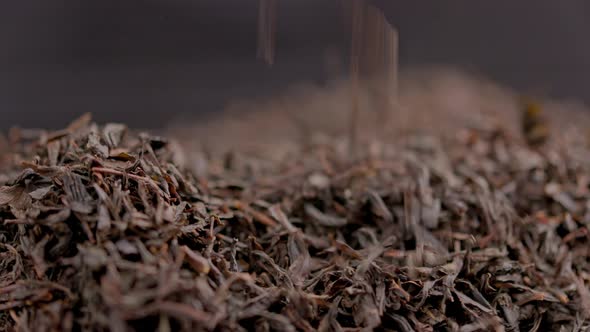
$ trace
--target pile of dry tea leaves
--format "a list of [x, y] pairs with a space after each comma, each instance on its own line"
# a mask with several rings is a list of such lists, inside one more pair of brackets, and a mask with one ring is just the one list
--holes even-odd
[[0, 196], [0, 324], [2, 330], [39, 331], [95, 330], [272, 331], [587, 331], [590, 323], [590, 241], [590, 150], [582, 142], [550, 145], [540, 151], [532, 150], [500, 130], [466, 130], [442, 142], [425, 136], [409, 137], [398, 144], [369, 145], [366, 156], [351, 160], [343, 140], [315, 140], [272, 162], [239, 153], [228, 154], [223, 160], [208, 160], [208, 174], [198, 176], [185, 169], [182, 148], [164, 138], [134, 133], [117, 124], [98, 126], [85, 116], [60, 132], [12, 132], [10, 152], [3, 157]]

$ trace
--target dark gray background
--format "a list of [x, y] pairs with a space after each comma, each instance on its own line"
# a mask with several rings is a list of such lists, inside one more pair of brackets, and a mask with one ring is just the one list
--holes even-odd
[[[3, 129], [15, 125], [30, 127], [60, 127], [72, 117], [90, 110], [99, 121], [124, 121], [134, 126], [159, 127], [171, 118], [217, 111], [232, 98], [269, 95], [295, 82], [310, 80], [321, 83], [326, 77], [323, 54], [330, 47], [346, 54], [348, 38], [337, 0], [279, 0], [278, 52], [276, 65], [271, 69], [256, 60], [257, 0], [19, 0], [0, 3], [0, 105]], [[374, 0], [375, 4], [383, 9], [390, 21], [400, 30], [401, 65], [450, 64], [477, 71], [503, 83], [519, 89], [539, 91], [556, 97], [577, 98], [590, 102], [590, 41], [590, 5], [584, 0], [416, 1]]]

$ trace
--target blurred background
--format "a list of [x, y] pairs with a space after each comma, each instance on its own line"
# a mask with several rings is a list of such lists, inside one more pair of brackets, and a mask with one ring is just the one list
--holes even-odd
[[[256, 58], [258, 1], [254, 0], [21, 0], [1, 2], [0, 7], [0, 103], [3, 130], [14, 125], [29, 127], [60, 127], [83, 112], [92, 112], [98, 121], [123, 121], [134, 127], [156, 128], [172, 120], [193, 118], [217, 112], [235, 98], [254, 98], [272, 95], [295, 83], [309, 81], [319, 85], [346, 73], [349, 36], [339, 0], [279, 0], [276, 64], [271, 68]], [[478, 73], [513, 88], [554, 97], [590, 101], [590, 43], [586, 40], [590, 27], [590, 3], [582, 0], [558, 1], [547, 0], [447, 1], [412, 1], [373, 0], [399, 32], [401, 67], [437, 64], [452, 65]]]

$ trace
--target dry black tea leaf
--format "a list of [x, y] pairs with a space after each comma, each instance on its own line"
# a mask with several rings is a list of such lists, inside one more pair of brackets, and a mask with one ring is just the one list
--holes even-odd
[[125, 126], [113, 124], [100, 127], [85, 116], [64, 130], [53, 133], [18, 131], [11, 139], [22, 148], [9, 152], [0, 189], [0, 330], [132, 330], [155, 326], [164, 331], [234, 331], [257, 330], [304, 331], [392, 330], [409, 331], [522, 331], [548, 330], [583, 331], [589, 329], [590, 275], [588, 182], [590, 163], [582, 162], [579, 154], [586, 146], [547, 146], [543, 154], [506, 135], [472, 129], [470, 139], [453, 135], [436, 144], [430, 139], [415, 138], [410, 144], [382, 143], [391, 153], [359, 151], [353, 161], [339, 139], [310, 140], [299, 151], [279, 156], [236, 154], [208, 158], [197, 175], [179, 161], [185, 153], [173, 140], [128, 131]]

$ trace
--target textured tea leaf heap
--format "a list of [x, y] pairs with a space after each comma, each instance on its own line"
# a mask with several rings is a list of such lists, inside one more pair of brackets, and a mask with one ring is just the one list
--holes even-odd
[[295, 154], [271, 161], [237, 152], [222, 160], [208, 159], [208, 172], [195, 176], [183, 164], [182, 142], [133, 132], [120, 125], [97, 126], [86, 116], [60, 132], [13, 132], [13, 144], [2, 160], [3, 182], [0, 192], [0, 325], [5, 330], [111, 330], [350, 331], [365, 330], [398, 331], [486, 331], [587, 330], [590, 316], [589, 231], [590, 219], [588, 183], [590, 172], [588, 149], [582, 144], [550, 144], [540, 153], [501, 130], [465, 130], [437, 140], [409, 136], [403, 145], [384, 143], [352, 160], [340, 143], [346, 139], [310, 141]]

